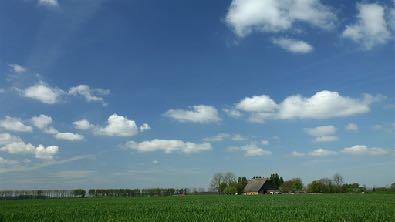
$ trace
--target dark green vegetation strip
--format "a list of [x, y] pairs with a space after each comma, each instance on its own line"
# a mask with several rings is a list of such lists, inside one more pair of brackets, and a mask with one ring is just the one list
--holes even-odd
[[318, 194], [316, 195], [292, 195], [238, 196], [201, 196], [134, 198], [96, 198], [74, 199], [30, 200], [6, 201], [0, 201], [0, 221], [131, 221], [240, 221], [371, 221], [395, 221], [395, 194]]

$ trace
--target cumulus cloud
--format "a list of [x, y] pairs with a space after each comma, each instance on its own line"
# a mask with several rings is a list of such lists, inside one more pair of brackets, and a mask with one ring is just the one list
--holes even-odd
[[18, 73], [18, 74], [26, 72], [27, 70], [26, 68], [18, 64], [9, 64], [10, 69], [11, 68], [14, 73]]
[[87, 102], [102, 102], [103, 105], [106, 105], [106, 103], [104, 103], [104, 99], [100, 96], [104, 96], [110, 94], [110, 90], [104, 89], [92, 89], [87, 85], [77, 85], [79, 86], [72, 87], [70, 88], [68, 93], [71, 95], [75, 96], [79, 95], [84, 97]]
[[151, 128], [147, 123], [143, 123], [139, 128], [140, 132], [143, 132], [151, 129]]
[[150, 152], [161, 151], [165, 153], [181, 152], [187, 154], [196, 153], [204, 151], [208, 151], [212, 149], [211, 144], [209, 143], [200, 143], [200, 144], [189, 142], [185, 142], [181, 140], [166, 140], [154, 139], [154, 140], [139, 142], [131, 141], [127, 142], [124, 146], [129, 149], [138, 151], [139, 152]]
[[51, 125], [53, 121], [52, 117], [46, 115], [40, 114], [42, 115], [32, 117], [31, 122], [32, 120], [33, 125], [44, 132], [44, 133], [51, 134], [57, 134], [58, 132], [58, 130], [57, 130], [53, 127]]
[[373, 4], [357, 4], [358, 14], [356, 23], [351, 25], [347, 25], [345, 30], [343, 32], [343, 37], [350, 39], [357, 43], [361, 44], [365, 49], [370, 49], [375, 46], [384, 44], [389, 41], [391, 37], [391, 33], [388, 29], [388, 25], [385, 18], [385, 8], [378, 4], [373, 3]]
[[42, 115], [32, 117], [32, 121], [33, 125], [40, 129], [44, 129], [48, 127], [48, 126], [52, 124], [53, 120], [52, 121], [52, 117], [46, 115], [40, 114]]
[[283, 49], [290, 52], [295, 53], [304, 54], [309, 53], [313, 51], [313, 46], [308, 43], [307, 42], [293, 39], [283, 38], [277, 38], [272, 40], [272, 42], [276, 45], [280, 46]]
[[17, 142], [20, 142], [21, 140], [20, 138], [12, 135], [8, 133], [0, 133], [0, 145], [4, 145]]
[[345, 127], [346, 130], [352, 132], [357, 132], [359, 129], [358, 125], [354, 123], [348, 123]]
[[11, 116], [6, 116], [4, 119], [0, 120], [0, 127], [4, 128], [6, 130], [17, 132], [32, 132], [32, 127], [30, 126], [25, 125], [19, 118], [9, 117]]
[[307, 128], [305, 129], [306, 133], [313, 137], [315, 142], [326, 142], [335, 141], [338, 139], [337, 136], [333, 135], [336, 133], [336, 127], [335, 127], [331, 125], [326, 125], [328, 126], [318, 126], [314, 128]]
[[333, 27], [336, 19], [335, 15], [329, 7], [324, 5], [318, 0], [233, 0], [230, 6], [226, 17], [226, 21], [229, 25], [239, 37], [243, 37], [254, 31], [263, 32], [277, 32], [290, 30], [294, 27], [295, 23], [303, 22], [322, 29], [329, 29]]
[[226, 114], [230, 117], [234, 118], [238, 118], [242, 116], [242, 114], [239, 110], [232, 108], [224, 108], [223, 111]]
[[38, 4], [42, 6], [49, 7], [58, 7], [59, 5], [58, 1], [56, 0], [38, 0]]
[[241, 147], [241, 151], [244, 151], [244, 155], [248, 157], [252, 156], [256, 156], [271, 155], [272, 152], [259, 147], [254, 144], [248, 144], [250, 145], [243, 146]]
[[317, 149], [312, 151], [308, 153], [309, 156], [316, 157], [324, 157], [334, 155], [337, 153], [334, 151], [328, 150], [320, 148], [321, 149]]
[[28, 98], [29, 98], [40, 101], [40, 102], [48, 104], [54, 104], [59, 102], [61, 97], [64, 93], [63, 91], [57, 88], [53, 88], [49, 86], [42, 82], [40, 82], [27, 88], [22, 91], [22, 95]]
[[227, 148], [227, 151], [232, 152], [244, 152], [244, 156], [248, 157], [257, 156], [271, 155], [273, 153], [270, 151], [260, 147], [253, 143], [242, 146], [238, 147], [234, 146], [230, 147]]
[[132, 136], [136, 135], [138, 132], [138, 128], [135, 122], [136, 121], [130, 120], [126, 117], [118, 115], [115, 113], [109, 117], [107, 121], [107, 125], [104, 127], [99, 127], [95, 129], [96, 134], [108, 136], [119, 136], [123, 137]]
[[76, 129], [83, 130], [88, 130], [93, 128], [95, 126], [91, 124], [90, 123], [89, 121], [85, 119], [83, 119], [73, 122], [73, 124]]
[[79, 141], [84, 139], [84, 137], [82, 135], [73, 133], [57, 133], [56, 135], [55, 133], [55, 138], [59, 140], [75, 141]]
[[203, 140], [207, 142], [220, 142], [226, 140], [238, 141], [242, 141], [246, 139], [242, 135], [238, 134], [220, 133], [214, 136], [204, 138]]
[[383, 155], [387, 155], [393, 152], [394, 150], [385, 149], [381, 148], [373, 147], [371, 148], [367, 146], [363, 145], [356, 145], [354, 146], [343, 148], [341, 152], [348, 154], [357, 155], [367, 155], [376, 156]]
[[9, 152], [7, 153], [14, 154], [34, 154], [34, 156], [38, 159], [51, 160], [55, 154], [59, 152], [59, 147], [57, 146], [50, 146], [46, 147], [40, 144], [40, 145], [36, 147], [29, 143], [26, 143], [22, 141], [18, 141], [20, 142], [15, 142], [7, 144], [0, 148], [0, 151]]
[[221, 120], [219, 116], [218, 117], [218, 112], [216, 108], [211, 106], [201, 105], [195, 105], [197, 106], [192, 106], [189, 110], [179, 109], [171, 109], [167, 111], [164, 115], [168, 117], [176, 120], [180, 122], [204, 123], [208, 123], [217, 122]]
[[325, 91], [320, 91], [311, 97], [304, 97], [300, 95], [296, 95], [287, 97], [280, 103], [278, 104], [267, 95], [248, 97], [245, 98], [235, 105], [236, 108], [250, 114], [249, 120], [252, 122], [263, 122], [268, 119], [293, 119], [297, 118], [304, 119], [325, 119], [339, 117], [344, 117], [370, 112], [370, 105], [374, 102], [378, 101], [381, 98], [365, 94], [364, 97], [359, 99], [343, 96], [336, 92], [324, 90]]

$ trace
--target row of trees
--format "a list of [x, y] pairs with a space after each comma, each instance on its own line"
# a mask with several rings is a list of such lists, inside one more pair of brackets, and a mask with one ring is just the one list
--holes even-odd
[[90, 189], [88, 192], [89, 196], [94, 197], [129, 197], [148, 196], [168, 196], [180, 194], [186, 194], [188, 190], [186, 189], [180, 189], [168, 188], [164, 189], [158, 188], [154, 188], [152, 189], [141, 189], [143, 190], [137, 189]]
[[59, 198], [80, 197], [82, 198], [87, 196], [92, 197], [134, 197], [157, 196], [168, 196], [184, 194], [195, 194], [204, 193], [204, 190], [200, 189], [189, 189], [185, 188], [181, 189], [168, 188], [164, 189], [160, 188], [155, 188], [151, 189], [89, 189], [88, 192], [84, 189], [66, 190], [10, 190], [0, 191], [0, 199], [28, 199]]
[[[344, 183], [344, 179], [340, 174], [336, 174], [331, 178], [325, 178], [318, 180], [313, 181], [305, 187], [304, 186], [302, 180], [299, 178], [295, 178], [285, 181], [278, 173], [274, 173], [270, 175], [269, 180], [274, 187], [279, 190], [283, 193], [295, 193], [299, 192], [318, 193], [347, 193], [354, 192], [358, 193], [363, 192], [367, 192], [366, 187], [362, 186], [358, 183]], [[226, 173], [216, 173], [212, 178], [210, 184], [210, 190], [218, 193], [219, 194], [242, 194], [245, 186], [247, 185], [248, 181], [245, 177], [236, 177], [231, 171]], [[370, 192], [395, 192], [395, 182], [388, 188], [383, 187], [379, 188], [374, 188], [368, 191]], [[254, 179], [263, 178], [260, 176], [255, 176], [251, 178]]]

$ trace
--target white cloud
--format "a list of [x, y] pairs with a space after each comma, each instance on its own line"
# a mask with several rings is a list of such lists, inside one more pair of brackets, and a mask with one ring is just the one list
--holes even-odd
[[160, 163], [159, 162], [158, 160], [153, 160], [152, 163], [156, 165]]
[[308, 153], [309, 156], [316, 157], [324, 157], [334, 155], [337, 153], [334, 151], [323, 149], [317, 149], [315, 150], [314, 150]]
[[252, 143], [250, 144], [249, 144], [242, 146], [239, 147], [235, 146], [228, 147], [227, 150], [229, 152], [244, 152], [244, 156], [248, 157], [257, 156], [271, 155], [272, 153], [273, 152], [269, 151], [257, 146], [256, 144]]
[[263, 122], [268, 119], [293, 119], [297, 118], [304, 119], [325, 119], [337, 117], [342, 117], [355, 115], [370, 112], [370, 106], [373, 102], [377, 101], [382, 97], [375, 97], [365, 94], [363, 98], [357, 99], [343, 96], [336, 92], [324, 90], [325, 91], [320, 91], [311, 97], [302, 97], [301, 95], [297, 95], [286, 97], [282, 102], [278, 104], [267, 95], [247, 97], [235, 105], [237, 109], [250, 113], [249, 120], [253, 122]]
[[110, 92], [110, 90], [102, 89], [92, 89], [87, 85], [77, 85], [79, 86], [72, 87], [70, 88], [68, 93], [73, 96], [80, 95], [84, 97], [86, 101], [91, 102], [102, 102], [104, 106], [105, 105], [104, 100], [101, 96], [108, 95]]
[[139, 128], [140, 132], [143, 132], [151, 129], [151, 128], [147, 123], [143, 123]]
[[302, 152], [293, 151], [292, 153], [291, 151], [291, 156], [296, 157], [302, 157], [306, 156], [306, 154]]
[[347, 26], [343, 33], [343, 37], [348, 38], [362, 45], [366, 49], [370, 49], [377, 45], [381, 45], [386, 43], [391, 37], [391, 33], [388, 29], [388, 25], [385, 19], [385, 8], [378, 4], [358, 4], [357, 8], [359, 12], [357, 16], [357, 21], [355, 24]]
[[308, 43], [307, 42], [293, 39], [283, 38], [276, 38], [278, 39], [273, 39], [272, 42], [276, 45], [280, 46], [283, 49], [290, 52], [295, 53], [303, 54], [312, 52], [313, 50], [313, 46]]
[[89, 121], [85, 119], [83, 119], [73, 122], [73, 124], [76, 129], [83, 130], [88, 130], [93, 128], [95, 126], [91, 124], [90, 123]]
[[333, 135], [336, 133], [336, 127], [335, 127], [331, 125], [326, 125], [328, 126], [320, 126], [313, 128], [307, 128], [305, 129], [306, 133], [315, 138], [315, 142], [326, 142], [335, 141], [338, 139], [337, 136]]
[[46, 115], [40, 114], [42, 115], [32, 117], [32, 119], [31, 120], [34, 126], [41, 130], [45, 133], [50, 134], [55, 134], [59, 133], [58, 130], [57, 130], [53, 127], [50, 125], [54, 122], [53, 121], [52, 117]]
[[120, 136], [124, 137], [129, 136], [133, 136], [137, 134], [138, 132], [138, 128], [135, 122], [136, 121], [130, 120], [126, 117], [117, 115], [118, 114], [114, 113], [108, 118], [107, 122], [107, 126], [100, 128], [95, 129], [96, 134], [108, 136]]
[[227, 133], [220, 133], [214, 136], [204, 138], [203, 140], [207, 142], [220, 142], [226, 140], [238, 141], [242, 141], [246, 139], [242, 135], [238, 134], [232, 134], [234, 135]]
[[246, 140], [246, 138], [239, 134], [234, 134], [231, 138], [232, 141], [241, 141]]
[[59, 151], [59, 147], [57, 146], [51, 146], [45, 147], [42, 145], [38, 145], [40, 146], [36, 147], [35, 152], [34, 150], [35, 156], [36, 158], [41, 159], [49, 160], [53, 159], [53, 156]]
[[4, 151], [13, 154], [34, 154], [37, 159], [42, 159], [49, 160], [53, 159], [53, 156], [59, 151], [59, 147], [57, 146], [50, 146], [46, 147], [42, 145], [40, 145], [36, 147], [29, 143], [26, 143], [22, 141], [18, 142], [10, 143], [0, 148], [0, 151]]
[[239, 110], [232, 108], [224, 108], [223, 111], [224, 112], [229, 116], [233, 118], [238, 118], [242, 116], [242, 114]]
[[20, 119], [8, 116], [7, 115], [4, 119], [0, 120], [0, 127], [1, 127], [7, 130], [17, 132], [32, 132], [32, 127], [30, 126], [25, 125]]
[[46, 115], [40, 114], [42, 115], [32, 117], [32, 121], [33, 125], [40, 129], [44, 129], [48, 128], [48, 126], [52, 124], [53, 120], [52, 121], [52, 117]]
[[171, 109], [167, 111], [164, 115], [166, 116], [174, 119], [181, 122], [203, 123], [209, 123], [216, 122], [220, 121], [220, 118], [219, 118], [217, 109], [215, 107], [203, 105], [198, 105], [190, 107], [190, 110], [176, 109]]
[[264, 145], [269, 145], [269, 141], [265, 139], [263, 139], [262, 141], [261, 139], [261, 144]]
[[336, 18], [335, 14], [331, 10], [330, 8], [324, 5], [318, 0], [233, 0], [230, 6], [226, 17], [226, 21], [233, 29], [236, 34], [240, 37], [244, 37], [254, 31], [263, 32], [273, 32], [286, 31], [292, 29], [295, 23], [302, 22], [324, 29], [328, 29], [332, 27]]
[[343, 148], [341, 152], [354, 155], [373, 155], [371, 156], [387, 155], [394, 151], [392, 150], [388, 150], [381, 148], [375, 148], [377, 147], [370, 148], [364, 145], [355, 145], [355, 146]]
[[12, 135], [8, 133], [0, 133], [0, 145], [4, 145], [17, 142], [20, 142], [21, 140], [20, 138]]
[[239, 102], [236, 106], [237, 109], [248, 112], [272, 113], [277, 109], [277, 104], [268, 96], [264, 95], [260, 96], [257, 96], [247, 97]]
[[249, 144], [249, 145], [242, 146], [240, 150], [243, 151], [244, 151], [244, 155], [248, 157], [253, 156], [258, 156], [271, 155], [272, 153], [272, 152], [259, 147], [257, 145], [253, 144]]
[[59, 140], [76, 141], [83, 140], [84, 138], [83, 136], [78, 134], [72, 133], [57, 133], [56, 135], [55, 133], [55, 138]]
[[29, 98], [37, 100], [43, 103], [50, 104], [54, 104], [60, 101], [60, 97], [65, 93], [61, 90], [56, 88], [52, 88], [48, 86], [44, 83], [40, 82], [23, 90], [22, 95]]
[[316, 93], [316, 94], [309, 98], [306, 98], [299, 95], [287, 97], [280, 105], [279, 118], [283, 119], [298, 118], [305, 118], [322, 119], [334, 117], [342, 117], [365, 113], [371, 111], [369, 106], [375, 99], [369, 95], [365, 95], [364, 99], [356, 99], [348, 97], [342, 96], [337, 92], [333, 92], [324, 90]]
[[357, 124], [353, 123], [348, 123], [345, 128], [347, 131], [353, 132], [357, 132], [359, 129]]
[[211, 150], [211, 144], [209, 143], [201, 143], [199, 144], [190, 142], [186, 142], [179, 140], [163, 140], [155, 139], [153, 140], [140, 142], [140, 143], [134, 141], [130, 141], [125, 144], [125, 147], [134, 150], [141, 152], [149, 152], [162, 151], [166, 153], [180, 152], [188, 154]]
[[38, 0], [38, 4], [42, 6], [51, 7], [58, 7], [59, 5], [58, 1], [56, 0]]
[[227, 133], [220, 133], [214, 136], [204, 138], [203, 140], [207, 142], [218, 142], [223, 141], [229, 138], [230, 138], [231, 135]]
[[20, 65], [16, 64], [9, 64], [9, 67], [11, 67], [13, 72], [15, 73], [19, 73], [18, 74], [26, 72], [27, 70], [26, 68]]

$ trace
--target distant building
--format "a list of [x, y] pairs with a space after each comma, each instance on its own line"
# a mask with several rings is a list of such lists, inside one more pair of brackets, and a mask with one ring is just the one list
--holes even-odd
[[254, 179], [248, 180], [248, 182], [244, 189], [244, 194], [247, 195], [254, 195], [272, 193], [270, 194], [278, 193], [278, 191], [277, 189], [271, 182], [268, 178], [256, 178], [258, 179]]

